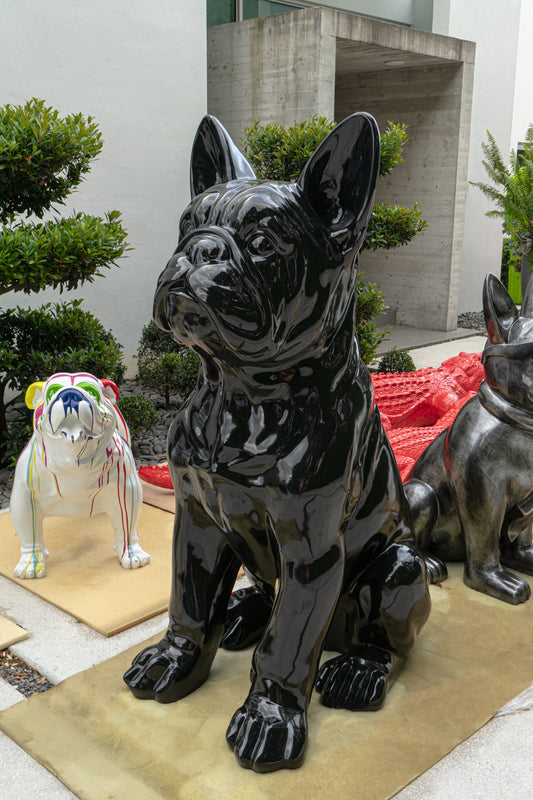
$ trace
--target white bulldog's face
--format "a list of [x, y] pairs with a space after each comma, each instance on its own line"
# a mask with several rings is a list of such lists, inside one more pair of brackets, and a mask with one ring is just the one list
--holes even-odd
[[79, 466], [98, 455], [100, 461], [117, 426], [117, 413], [114, 406], [118, 397], [118, 388], [110, 381], [102, 382], [93, 375], [86, 373], [55, 373], [47, 381], [31, 384], [26, 393], [26, 404], [34, 410], [34, 428], [36, 436], [41, 438], [47, 460], [53, 462], [54, 466]]

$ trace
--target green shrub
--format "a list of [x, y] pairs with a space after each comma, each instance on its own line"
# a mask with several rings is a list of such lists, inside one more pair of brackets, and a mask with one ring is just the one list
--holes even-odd
[[103, 143], [98, 127], [91, 117], [85, 119], [81, 114], [69, 115], [62, 120], [57, 110], [45, 106], [44, 101], [35, 98], [20, 106], [6, 105], [0, 108], [0, 222], [6, 223], [11, 215], [31, 212], [40, 218], [53, 203], [62, 203], [90, 169], [91, 162], [101, 151]]
[[[57, 371], [76, 372], [87, 371], [101, 378], [109, 378], [119, 383], [123, 380], [125, 368], [122, 359], [122, 348], [111, 332], [107, 331], [94, 315], [81, 309], [81, 300], [48, 305], [35, 309], [11, 308], [0, 315], [0, 463], [11, 462], [21, 442], [21, 425], [27, 425], [31, 419], [31, 413], [27, 411], [22, 402], [25, 391], [30, 384], [38, 380], [44, 380]], [[7, 414], [9, 408], [15, 409], [18, 419], [8, 421]], [[10, 400], [6, 400], [7, 389], [15, 393]]]
[[[29, 294], [48, 287], [71, 290], [91, 281], [126, 251], [126, 233], [122, 227], [119, 211], [109, 211], [104, 218], [77, 213], [65, 219], [58, 218], [41, 223], [23, 221], [16, 215], [34, 215], [39, 219], [56, 204], [62, 204], [88, 171], [92, 161], [101, 151], [103, 143], [97, 124], [91, 118], [76, 114], [61, 118], [56, 110], [45, 106], [44, 101], [34, 99], [21, 106], [6, 105], [0, 108], [0, 224], [0, 295], [11, 291]], [[58, 370], [91, 372], [100, 377], [110, 377], [120, 383], [124, 372], [120, 346], [91, 313], [80, 310], [80, 301], [44, 306], [35, 310], [9, 309], [0, 312], [0, 467], [9, 463], [20, 439], [19, 432], [26, 423], [27, 413], [20, 407], [20, 394], [34, 381], [46, 378]], [[17, 394], [6, 402], [6, 388]], [[20, 419], [12, 419], [15, 406], [20, 412]]]
[[147, 437], [154, 431], [160, 420], [159, 414], [154, 404], [150, 399], [143, 395], [130, 395], [119, 398], [117, 405], [124, 417], [129, 428], [133, 445], [134, 444]]
[[[335, 123], [324, 117], [314, 116], [309, 120], [286, 127], [280, 124], [260, 125], [256, 119], [251, 127], [245, 128], [242, 142], [244, 150], [258, 177], [273, 180], [296, 181], [310, 156], [326, 135], [335, 127]], [[428, 226], [417, 204], [412, 209], [384, 203], [374, 205], [362, 249], [390, 249], [407, 244]], [[358, 277], [356, 329], [363, 361], [368, 364], [372, 361], [379, 345], [391, 334], [387, 331], [378, 332], [373, 317], [385, 310], [382, 292], [373, 284], [366, 286]], [[380, 178], [389, 174], [403, 159], [403, 148], [408, 139], [406, 124], [388, 122], [387, 128], [380, 135]]]
[[152, 321], [142, 330], [138, 352], [138, 378], [143, 385], [159, 393], [164, 398], [166, 410], [170, 409], [170, 396], [175, 393], [185, 398], [191, 393], [196, 384], [200, 362], [199, 358], [193, 351], [178, 344]]
[[504, 286], [508, 289], [509, 271], [510, 261], [512, 250], [512, 243], [510, 237], [504, 237], [502, 250], [501, 271], [500, 279]]
[[391, 335], [389, 325], [382, 331], [378, 331], [374, 318], [385, 311], [387, 307], [383, 300], [383, 294], [374, 283], [365, 283], [360, 279], [364, 273], [360, 273], [357, 283], [356, 322], [356, 330], [359, 343], [361, 359], [368, 365], [374, 360], [376, 351], [380, 344], [388, 339]]
[[411, 356], [407, 351], [394, 347], [386, 353], [385, 353], [379, 362], [376, 372], [401, 373], [407, 373], [416, 371], [416, 367]]
[[533, 269], [533, 123], [528, 126], [522, 152], [511, 151], [509, 167], [505, 163], [503, 157], [492, 134], [487, 130], [487, 142], [481, 145], [485, 158], [482, 163], [490, 179], [496, 186], [479, 182], [471, 182], [473, 186], [478, 187], [486, 197], [494, 202], [496, 208], [485, 213], [487, 217], [495, 217], [503, 219], [504, 231], [510, 240], [509, 252], [511, 264], [520, 271], [522, 257], [525, 255], [529, 271]]

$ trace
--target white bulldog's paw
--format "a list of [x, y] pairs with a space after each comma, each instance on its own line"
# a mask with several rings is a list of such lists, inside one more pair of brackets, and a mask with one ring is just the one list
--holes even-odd
[[144, 551], [138, 543], [137, 544], [131, 545], [127, 548], [119, 558], [122, 567], [126, 569], [136, 569], [146, 565], [150, 562], [150, 555]]
[[40, 551], [36, 550], [30, 554], [26, 553], [22, 554], [19, 561], [14, 570], [14, 577], [22, 579], [39, 579], [45, 577], [46, 571], [46, 557], [49, 551]]

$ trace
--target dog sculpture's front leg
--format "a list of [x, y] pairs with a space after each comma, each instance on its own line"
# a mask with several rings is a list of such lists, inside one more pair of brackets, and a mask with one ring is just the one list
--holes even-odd
[[177, 502], [173, 549], [173, 581], [170, 605], [170, 624], [166, 636], [157, 644], [144, 650], [136, 656], [124, 679], [136, 697], [166, 703], [178, 700], [195, 690], [206, 680], [223, 633], [227, 605], [240, 563], [226, 541], [221, 531], [215, 526], [194, 497], [190, 497], [186, 503]]
[[115, 487], [111, 485], [106, 496], [101, 502], [102, 510], [106, 511], [113, 527], [115, 536], [114, 548], [117, 554], [121, 566], [126, 569], [135, 569], [150, 563], [150, 555], [143, 550], [138, 540], [137, 526], [142, 506], [142, 485], [133, 464], [133, 457], [129, 456], [131, 463], [127, 463], [128, 469], [123, 476], [119, 471], [119, 479]]
[[344, 555], [343, 541], [335, 535], [331, 546], [314, 549], [307, 540], [288, 540], [281, 548], [281, 567], [280, 584], [270, 620], [253, 656], [252, 685], [246, 701], [234, 714], [226, 734], [228, 741], [241, 765], [259, 772], [268, 772], [282, 768], [296, 768], [303, 762], [307, 731], [307, 710], [323, 642], [342, 586]]
[[20, 558], [14, 570], [14, 577], [25, 579], [44, 578], [46, 571], [46, 557], [50, 554], [45, 545], [43, 531], [43, 512], [37, 501], [35, 488], [39, 483], [40, 478], [37, 474], [37, 458], [34, 445], [27, 447], [21, 455], [18, 463], [10, 501], [10, 511], [13, 524], [20, 538], [21, 548]]
[[472, 588], [511, 604], [519, 604], [528, 600], [530, 596], [530, 588], [527, 582], [502, 567], [500, 560], [499, 540], [503, 521], [503, 513], [504, 503], [493, 496], [490, 504], [475, 499], [475, 495], [467, 491], [460, 485], [457, 491], [457, 500], [464, 533], [466, 554], [464, 569], [464, 583]]

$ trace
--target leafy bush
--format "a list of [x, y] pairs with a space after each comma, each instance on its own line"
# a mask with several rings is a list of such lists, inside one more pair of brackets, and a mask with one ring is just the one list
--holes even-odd
[[386, 353], [385, 353], [379, 362], [376, 372], [401, 373], [407, 373], [416, 371], [416, 367], [411, 356], [407, 351], [394, 347]]
[[159, 414], [153, 402], [148, 398], [143, 395], [130, 395], [119, 398], [117, 405], [124, 417], [129, 428], [133, 445], [140, 440], [147, 438], [154, 430], [158, 424], [160, 419]]
[[[0, 224], [0, 295], [11, 291], [29, 294], [48, 287], [72, 290], [102, 274], [101, 270], [116, 262], [126, 249], [126, 233], [122, 227], [119, 211], [109, 211], [104, 218], [77, 213], [65, 219], [58, 218], [42, 223], [22, 221], [17, 215], [35, 216], [40, 219], [57, 204], [61, 204], [89, 170], [91, 162], [101, 151], [104, 142], [93, 118], [75, 114], [61, 118], [56, 110], [46, 106], [42, 100], [33, 99], [20, 106], [6, 105], [0, 108]], [[28, 416], [20, 405], [20, 395], [30, 383], [47, 377], [55, 371], [85, 371], [120, 381], [124, 373], [120, 346], [91, 313], [80, 310], [79, 300], [71, 303], [47, 305], [35, 310], [11, 309], [0, 311], [0, 466], [8, 463], [19, 443]], [[19, 394], [6, 402], [6, 388]], [[16, 406], [20, 412], [19, 418], [13, 411]]]
[[81, 114], [69, 115], [62, 120], [56, 110], [45, 106], [44, 101], [34, 98], [22, 106], [5, 105], [0, 110], [0, 222], [5, 223], [13, 213], [33, 213], [40, 218], [53, 203], [62, 203], [90, 169], [91, 162], [101, 151], [103, 143], [98, 127], [91, 117], [85, 119]]
[[415, 204], [414, 208], [407, 208], [396, 205], [389, 206], [386, 202], [374, 204], [371, 216], [362, 249], [392, 249], [408, 243], [427, 227], [427, 221], [423, 219], [419, 204]]
[[[122, 359], [122, 348], [111, 333], [89, 312], [81, 309], [81, 300], [48, 305], [35, 309], [10, 309], [0, 314], [0, 463], [10, 461], [22, 442], [21, 425], [26, 426], [31, 420], [31, 413], [26, 410], [22, 402], [23, 395], [27, 387], [36, 380], [45, 379], [55, 372], [62, 371], [71, 372], [88, 371], [101, 378], [107, 377], [119, 383], [123, 380], [125, 368]], [[7, 421], [7, 411], [12, 408], [17, 416]], [[10, 400], [6, 400], [6, 389], [15, 393]]]
[[178, 344], [165, 332], [158, 328], [155, 322], [151, 321], [148, 325], [144, 326], [141, 336], [138, 352], [138, 377], [141, 383], [146, 387], [156, 391], [164, 398], [166, 410], [170, 409], [170, 396], [177, 393], [182, 397], [188, 396], [194, 388], [196, 384], [200, 362], [199, 358], [193, 351]]
[[509, 271], [510, 261], [512, 249], [511, 241], [509, 237], [504, 237], [502, 250], [501, 271], [500, 279], [503, 285], [508, 289]]
[[121, 225], [119, 211], [110, 211], [104, 219], [76, 213], [73, 217], [35, 224], [20, 223], [0, 230], [0, 294], [12, 291], [21, 291], [27, 294], [49, 287], [71, 290], [101, 275], [101, 268], [110, 266], [123, 253], [126, 234]]
[[[259, 178], [293, 182], [297, 181], [302, 170], [311, 155], [328, 133], [335, 127], [336, 123], [323, 116], [314, 115], [310, 120], [288, 126], [273, 124], [261, 125], [256, 119], [252, 126], [245, 128], [242, 142], [246, 156]], [[403, 161], [402, 150], [408, 139], [406, 125], [389, 122], [387, 127], [380, 135], [380, 177], [390, 174], [393, 168]]]
[[506, 165], [494, 138], [487, 130], [487, 142], [481, 145], [485, 158], [482, 162], [489, 177], [496, 186], [479, 182], [470, 182], [482, 191], [484, 195], [495, 203], [496, 209], [486, 212], [486, 216], [502, 218], [505, 232], [510, 239], [510, 263], [520, 272], [522, 256], [526, 256], [529, 270], [533, 269], [533, 124], [530, 124], [526, 133], [526, 139], [523, 145], [523, 151], [519, 154], [512, 149], [510, 156], [510, 166]]
[[383, 300], [383, 294], [374, 283], [364, 283], [360, 277], [365, 273], [360, 273], [357, 285], [356, 320], [356, 328], [361, 358], [367, 365], [373, 361], [377, 349], [381, 343], [391, 337], [389, 326], [383, 331], [378, 331], [374, 318], [385, 311], [387, 307]]

